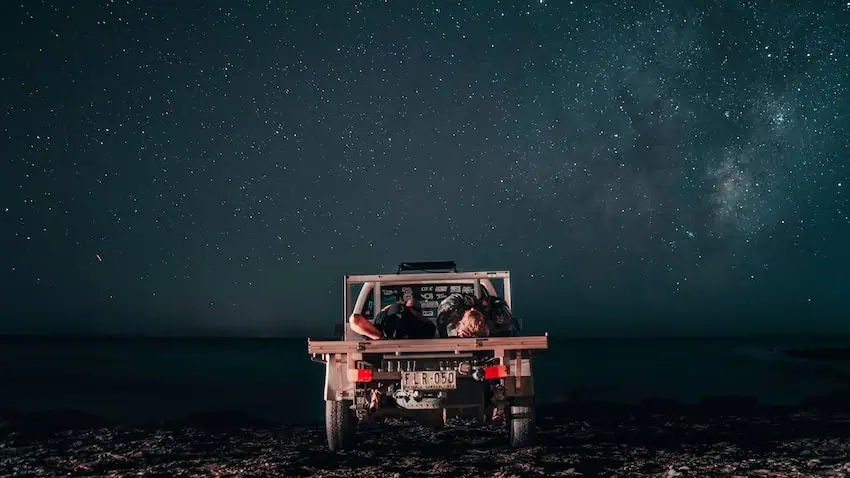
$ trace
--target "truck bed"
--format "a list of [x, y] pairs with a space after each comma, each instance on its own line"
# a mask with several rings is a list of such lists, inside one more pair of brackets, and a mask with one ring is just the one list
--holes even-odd
[[456, 353], [489, 350], [505, 351], [510, 350], [548, 350], [548, 333], [541, 336], [466, 338], [427, 339], [409, 340], [318, 341], [308, 339], [308, 353], [313, 354], [377, 353], [390, 354], [440, 352], [452, 352]]

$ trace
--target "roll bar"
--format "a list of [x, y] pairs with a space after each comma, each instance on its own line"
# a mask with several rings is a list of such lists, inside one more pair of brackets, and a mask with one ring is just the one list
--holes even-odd
[[[362, 313], [371, 292], [375, 304], [381, 304], [381, 286], [386, 285], [432, 284], [464, 284], [473, 283], [475, 296], [480, 298], [482, 285], [490, 296], [498, 295], [492, 282], [499, 279], [503, 281], [504, 289], [503, 298], [509, 307], [513, 308], [511, 289], [510, 271], [484, 271], [482, 272], [461, 272], [439, 273], [360, 275], [344, 276], [343, 317], [343, 323], [347, 324], [350, 313]], [[352, 309], [348, 287], [359, 284], [363, 284]]]

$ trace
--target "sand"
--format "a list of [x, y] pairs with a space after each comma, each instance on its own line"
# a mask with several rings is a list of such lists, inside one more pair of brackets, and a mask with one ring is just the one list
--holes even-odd
[[515, 450], [508, 447], [503, 425], [480, 426], [471, 421], [459, 420], [442, 429], [425, 428], [409, 421], [395, 419], [360, 429], [358, 449], [333, 455], [326, 450], [323, 425], [293, 427], [260, 421], [244, 415], [221, 413], [196, 416], [177, 421], [132, 426], [110, 423], [96, 417], [68, 412], [28, 415], [7, 411], [0, 415], [0, 474], [15, 476], [302, 476], [337, 477], [446, 476], [787, 476], [845, 476], [850, 474], [850, 413], [802, 408], [685, 406], [648, 403], [638, 407], [600, 404], [568, 404], [539, 408], [539, 432], [536, 446]]

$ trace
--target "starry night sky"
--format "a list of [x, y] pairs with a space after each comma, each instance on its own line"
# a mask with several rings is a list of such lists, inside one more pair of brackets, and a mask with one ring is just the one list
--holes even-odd
[[850, 332], [850, 251], [850, 118], [847, 2], [739, 2], [441, 1], [285, 2], [186, 0], [68, 2], [27, 0], [5, 4], [2, 19], [0, 222], [2, 303], [0, 332], [295, 335], [329, 333], [340, 318], [341, 274], [390, 272], [400, 260], [456, 260], [463, 269], [510, 269], [515, 275], [515, 311], [531, 330], [570, 336]]

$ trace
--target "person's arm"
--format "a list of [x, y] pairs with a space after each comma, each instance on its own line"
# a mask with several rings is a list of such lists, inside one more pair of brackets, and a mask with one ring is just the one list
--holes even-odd
[[364, 316], [360, 314], [352, 314], [349, 320], [349, 322], [353, 331], [374, 340], [380, 340], [382, 336], [381, 331]]

